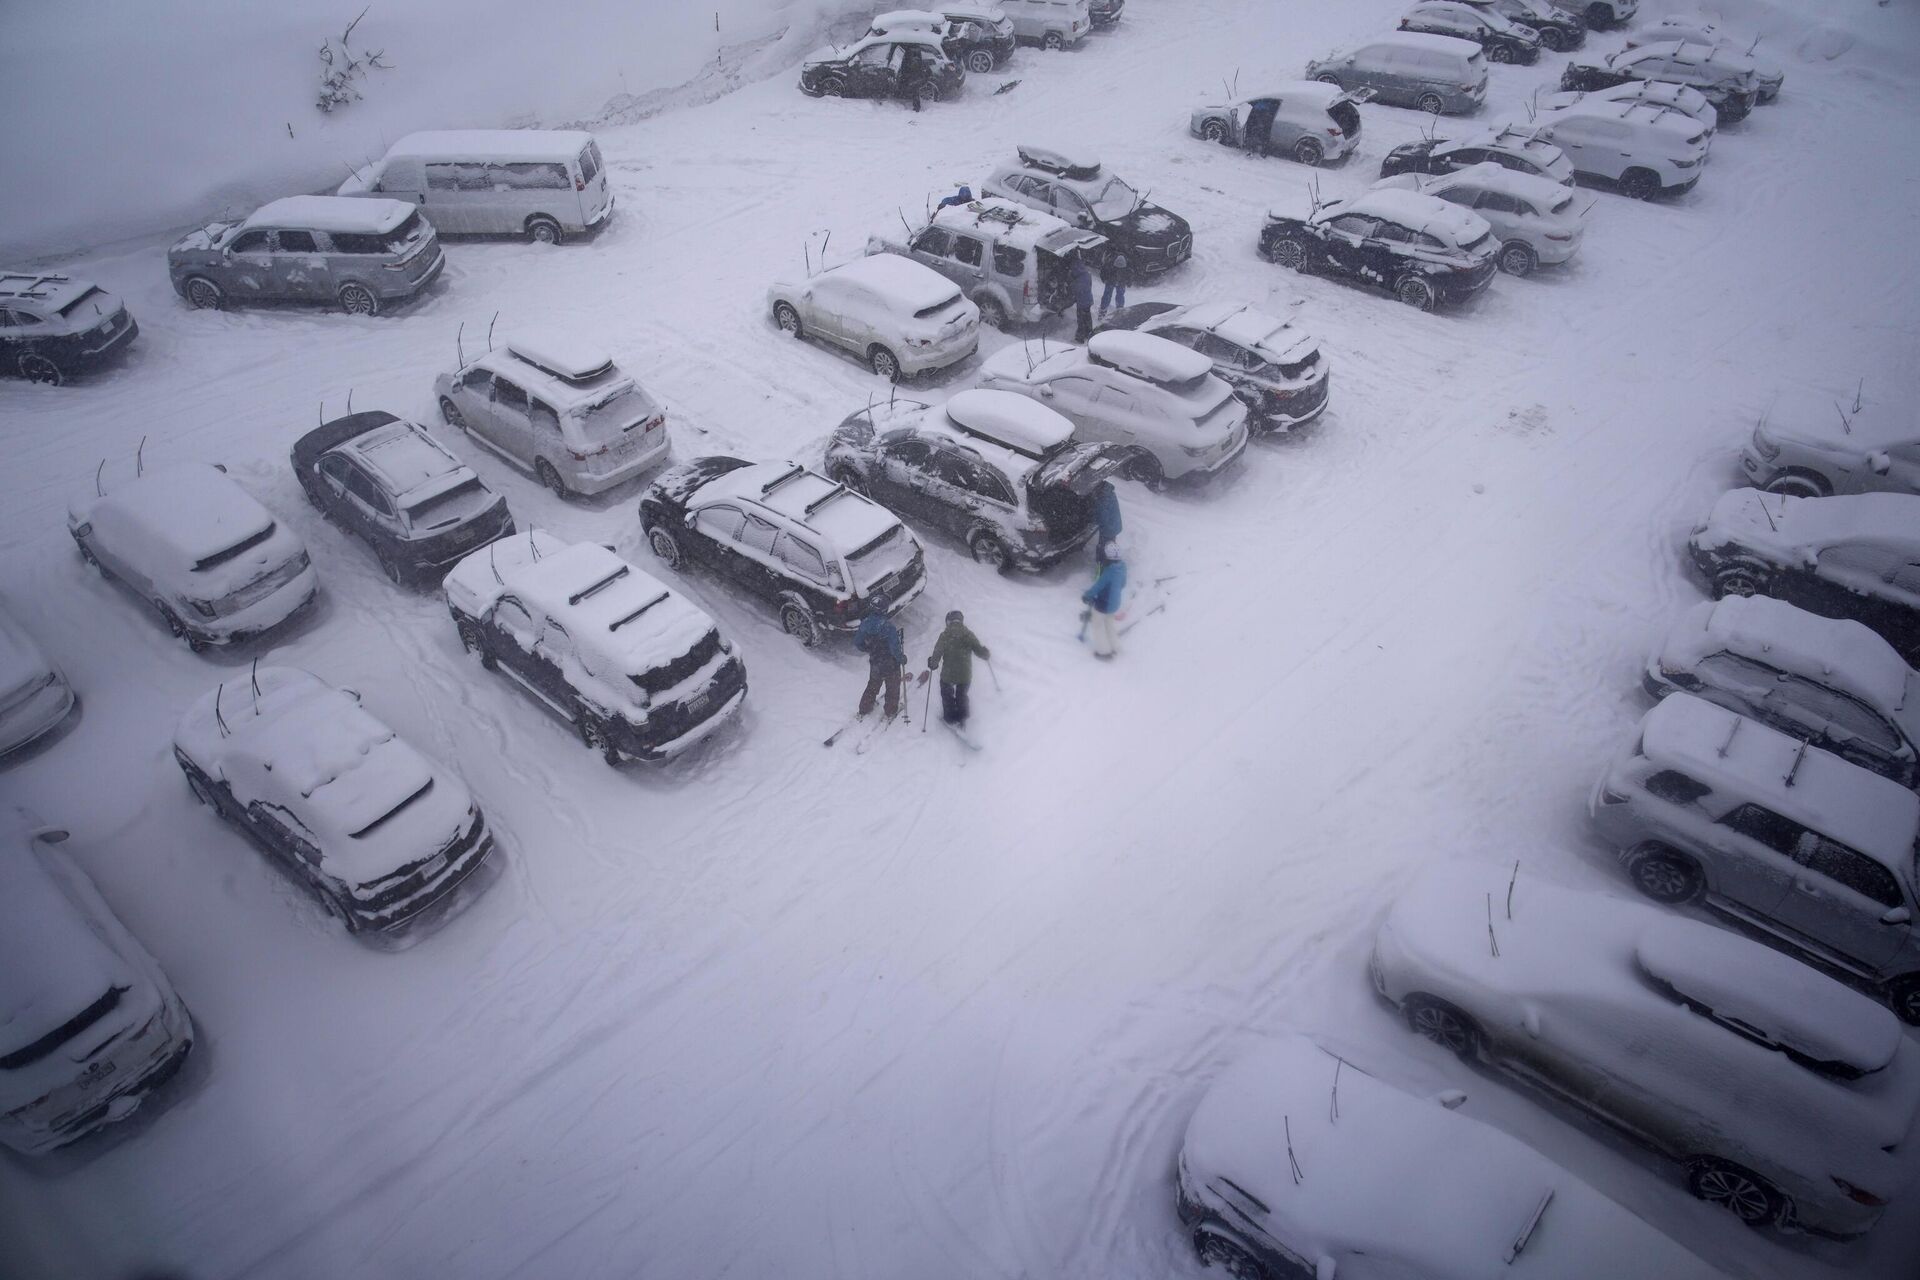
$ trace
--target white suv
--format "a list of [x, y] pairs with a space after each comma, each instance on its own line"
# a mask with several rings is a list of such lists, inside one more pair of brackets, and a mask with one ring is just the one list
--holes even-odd
[[1523, 277], [1540, 265], [1566, 263], [1582, 243], [1586, 218], [1596, 201], [1591, 196], [1577, 193], [1548, 179], [1510, 170], [1492, 162], [1484, 162], [1442, 175], [1403, 174], [1379, 180], [1375, 188], [1404, 187], [1472, 210], [1489, 224], [1499, 242], [1498, 261], [1502, 270]]
[[1783, 413], [1778, 406], [1756, 427], [1742, 455], [1742, 467], [1748, 483], [1775, 493], [1810, 497], [1883, 491], [1920, 495], [1920, 429], [1908, 414], [1896, 414], [1885, 406], [1853, 400], [1850, 408], [1844, 398], [1824, 399], [1809, 395], [1797, 397]]
[[970, 356], [978, 347], [980, 311], [953, 282], [923, 264], [893, 253], [879, 253], [815, 273], [805, 280], [778, 282], [768, 290], [768, 304], [777, 327], [794, 337], [815, 337], [854, 353], [877, 374], [891, 382], [952, 365]]
[[1614, 184], [1622, 194], [1635, 199], [1650, 199], [1657, 195], [1685, 193], [1697, 183], [1708, 155], [1707, 135], [1692, 119], [1656, 106], [1631, 103], [1577, 104], [1560, 110], [1540, 113], [1534, 128], [1535, 135], [1558, 146], [1573, 164], [1576, 174]]

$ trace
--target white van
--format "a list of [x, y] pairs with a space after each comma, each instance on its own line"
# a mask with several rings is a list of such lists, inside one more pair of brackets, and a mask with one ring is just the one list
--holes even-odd
[[462, 130], [412, 133], [399, 140], [381, 160], [355, 171], [336, 193], [342, 196], [375, 196], [415, 203], [439, 233], [521, 235], [541, 243], [559, 243], [565, 236], [595, 233], [611, 219], [614, 204], [601, 153], [591, 133], [574, 130]]

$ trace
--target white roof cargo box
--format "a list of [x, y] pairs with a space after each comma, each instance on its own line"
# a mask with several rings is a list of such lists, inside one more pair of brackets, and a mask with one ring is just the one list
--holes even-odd
[[1211, 371], [1213, 364], [1209, 357], [1157, 336], [1124, 330], [1112, 330], [1094, 335], [1088, 345], [1088, 351], [1096, 359], [1129, 374], [1158, 383], [1178, 383], [1199, 377]]
[[530, 335], [513, 337], [506, 344], [509, 351], [518, 358], [556, 377], [573, 382], [586, 381], [610, 370], [614, 361], [604, 350], [550, 333], [541, 332]]
[[946, 403], [946, 415], [958, 431], [996, 443], [1033, 458], [1043, 458], [1070, 441], [1073, 429], [1071, 422], [1054, 410], [1015, 392], [980, 388], [960, 392]]
[[1027, 166], [1079, 180], [1091, 179], [1099, 174], [1102, 165], [1099, 159], [1089, 153], [1060, 150], [1032, 144], [1020, 144], [1016, 149], [1021, 162]]

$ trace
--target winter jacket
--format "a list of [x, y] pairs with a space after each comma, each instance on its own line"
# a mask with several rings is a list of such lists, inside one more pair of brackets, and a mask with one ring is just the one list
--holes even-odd
[[969, 203], [974, 199], [969, 186], [961, 185], [955, 194], [945, 197], [938, 202], [936, 209], [942, 209], [957, 205], [964, 205]]
[[1087, 268], [1084, 262], [1076, 258], [1071, 275], [1075, 304], [1081, 308], [1091, 308], [1093, 304], [1093, 282], [1091, 273]]
[[975, 654], [984, 659], [990, 659], [990, 653], [964, 623], [948, 623], [938, 638], [927, 664], [929, 669], [939, 669], [942, 673], [942, 683], [960, 686], [970, 685], [972, 677], [972, 659]]
[[1082, 596], [1083, 603], [1104, 614], [1114, 614], [1120, 606], [1126, 583], [1127, 572], [1123, 561], [1111, 560], [1104, 565], [1094, 583]]
[[1098, 541], [1103, 544], [1116, 540], [1122, 531], [1122, 515], [1115, 488], [1110, 482], [1102, 481], [1097, 488], [1094, 497], [1094, 512]]
[[902, 668], [906, 661], [902, 635], [898, 627], [887, 617], [875, 614], [864, 617], [856, 631], [853, 642], [855, 647], [868, 655], [871, 668], [887, 670]]
[[1100, 276], [1104, 285], [1123, 286], [1130, 283], [1130, 263], [1124, 252], [1116, 248], [1102, 260], [1100, 267]]

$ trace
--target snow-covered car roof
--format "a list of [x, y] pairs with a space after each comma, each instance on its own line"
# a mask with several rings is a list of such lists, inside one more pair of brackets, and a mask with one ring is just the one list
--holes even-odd
[[1678, 107], [1642, 99], [1584, 100], [1540, 112], [1540, 123], [1549, 124], [1557, 119], [1586, 118], [1624, 122], [1669, 134], [1677, 140], [1690, 140], [1706, 128], [1701, 120]]
[[[1568, 187], [1542, 175], [1521, 172], [1492, 161], [1483, 161], [1445, 174], [1435, 175], [1410, 175], [1422, 179], [1411, 187], [1424, 194], [1464, 186], [1506, 194], [1547, 212], [1564, 201], [1571, 201], [1573, 196]], [[1577, 212], [1591, 208], [1590, 201]], [[1379, 185], [1394, 181], [1386, 178]]]
[[271, 528], [274, 516], [234, 480], [210, 464], [184, 463], [160, 467], [113, 487], [103, 496], [85, 495], [70, 508], [70, 520], [76, 525], [110, 515], [147, 545], [156, 548], [186, 571]]
[[1223, 1071], [1199, 1103], [1187, 1127], [1182, 1162], [1192, 1176], [1266, 1232], [1310, 1257], [1373, 1253], [1403, 1261], [1404, 1270], [1430, 1280], [1616, 1280], [1627, 1275], [1676, 1280], [1706, 1280], [1719, 1274], [1633, 1214], [1514, 1138], [1439, 1104], [1387, 1084], [1298, 1034], [1268, 1040]]
[[1080, 181], [1089, 181], [1101, 175], [1102, 166], [1100, 159], [1094, 153], [1038, 144], [1025, 143], [1016, 145], [1016, 153], [1021, 165], [1057, 176]]
[[351, 454], [377, 475], [402, 507], [410, 507], [476, 477], [474, 472], [418, 426], [405, 420], [398, 419], [346, 440], [329, 452]]
[[897, 254], [880, 253], [859, 258], [818, 273], [815, 280], [831, 277], [856, 283], [878, 295], [892, 308], [907, 315], [946, 305], [962, 295], [954, 283], [927, 266]]
[[1041, 459], [1070, 442], [1074, 426], [1063, 415], [1019, 393], [995, 389], [975, 388], [956, 393], [944, 406], [944, 415], [959, 433], [1000, 444], [1031, 459]]
[[1624, 49], [1608, 58], [1608, 65], [1634, 65], [1643, 58], [1661, 57], [1704, 68], [1722, 70], [1735, 75], [1758, 75], [1758, 67], [1753, 59], [1731, 48], [1684, 40], [1654, 42]]
[[1211, 372], [1214, 364], [1210, 358], [1191, 349], [1152, 334], [1125, 330], [1108, 330], [1093, 335], [1085, 348], [1093, 358], [1134, 376], [1156, 383], [1183, 383]]
[[1165, 313], [1148, 321], [1147, 333], [1164, 324], [1177, 324], [1203, 330], [1246, 349], [1253, 350], [1278, 363], [1292, 363], [1318, 349], [1317, 338], [1286, 320], [1250, 304], [1225, 299], [1194, 304]]
[[996, 242], [1018, 248], [1036, 248], [1059, 256], [1078, 248], [1093, 248], [1105, 243], [1105, 238], [1097, 233], [1081, 229], [1053, 215], [1004, 198], [984, 196], [966, 204], [951, 205], [935, 211], [932, 224], [948, 230], [990, 235]]
[[277, 199], [257, 209], [240, 224], [244, 228], [288, 228], [336, 233], [385, 234], [397, 228], [416, 211], [413, 204], [392, 199], [305, 195]]
[[1324, 206], [1314, 221], [1321, 222], [1347, 213], [1358, 213], [1388, 220], [1412, 230], [1429, 234], [1456, 247], [1466, 245], [1488, 234], [1490, 229], [1485, 220], [1471, 211], [1432, 196], [1396, 188], [1370, 189], [1349, 200]]
[[[42, 824], [13, 805], [0, 805], [0, 1058], [39, 1041], [100, 999], [113, 986], [127, 984], [125, 963], [97, 934], [42, 864], [29, 842]], [[38, 1090], [23, 1098], [0, 1092], [0, 1105], [10, 1109], [32, 1101]], [[0, 1073], [0, 1089], [4, 1089], [14, 1072]]]
[[57, 670], [35, 639], [22, 628], [4, 607], [0, 605], [0, 701], [27, 684], [42, 679], [49, 673]]
[[1867, 545], [1885, 548], [1920, 559], [1920, 495], [1876, 493], [1807, 497], [1768, 494], [1754, 488], [1728, 490], [1716, 500], [1703, 531], [1696, 536], [1703, 547], [1710, 547], [1733, 535], [1743, 542], [1775, 551], [1783, 558], [1816, 556], [1820, 550], [1841, 545]]
[[1343, 57], [1359, 49], [1383, 45], [1453, 54], [1465, 58], [1482, 55], [1480, 44], [1467, 39], [1430, 33], [1394, 30], [1344, 48], [1332, 57]]
[[1912, 689], [1913, 671], [1886, 640], [1860, 621], [1822, 617], [1776, 599], [1759, 595], [1702, 602], [1683, 613], [1662, 642], [1658, 660], [1672, 670], [1688, 670], [1711, 655], [1726, 652], [1748, 656], [1782, 670], [1801, 673], [1859, 699], [1884, 714], [1901, 710]]
[[1277, 99], [1287, 102], [1313, 103], [1328, 108], [1338, 101], [1353, 96], [1339, 86], [1318, 81], [1301, 79], [1279, 82], [1268, 87], [1266, 91], [1238, 97], [1220, 106], [1243, 107], [1262, 100]]
[[902, 525], [888, 509], [792, 461], [767, 461], [744, 466], [718, 477], [698, 491], [693, 503], [697, 508], [719, 499], [734, 498], [774, 511], [818, 533], [842, 556], [850, 555]]
[[424, 130], [403, 136], [389, 148], [386, 156], [430, 159], [467, 157], [506, 160], [572, 160], [594, 140], [591, 133], [581, 130], [503, 129]]
[[917, 30], [903, 30], [888, 33], [868, 35], [847, 46], [819, 48], [803, 60], [805, 65], [841, 62], [856, 56], [871, 46], [883, 44], [912, 45], [944, 59], [946, 54], [940, 37], [932, 32]]
[[1710, 788], [1744, 798], [1754, 798], [1785, 817], [1879, 861], [1909, 887], [1915, 884], [1916, 837], [1920, 835], [1920, 796], [1897, 783], [1781, 733], [1692, 695], [1674, 692], [1657, 704], [1641, 722], [1641, 754], [1656, 764], [1672, 767]]
[[283, 806], [317, 837], [322, 870], [351, 886], [365, 886], [386, 877], [443, 847], [469, 820], [472, 799], [462, 780], [435, 765], [362, 707], [355, 696], [295, 667], [263, 666], [249, 674], [239, 672], [194, 702], [177, 725], [174, 744], [188, 759], [231, 787], [242, 805], [256, 798]]
[[1583, 104], [1592, 107], [1602, 103], [1641, 102], [1681, 111], [1707, 124], [1717, 124], [1717, 112], [1698, 89], [1678, 82], [1631, 79], [1619, 84], [1587, 91], [1554, 91], [1538, 96], [1537, 105], [1541, 111], [1556, 111]]

